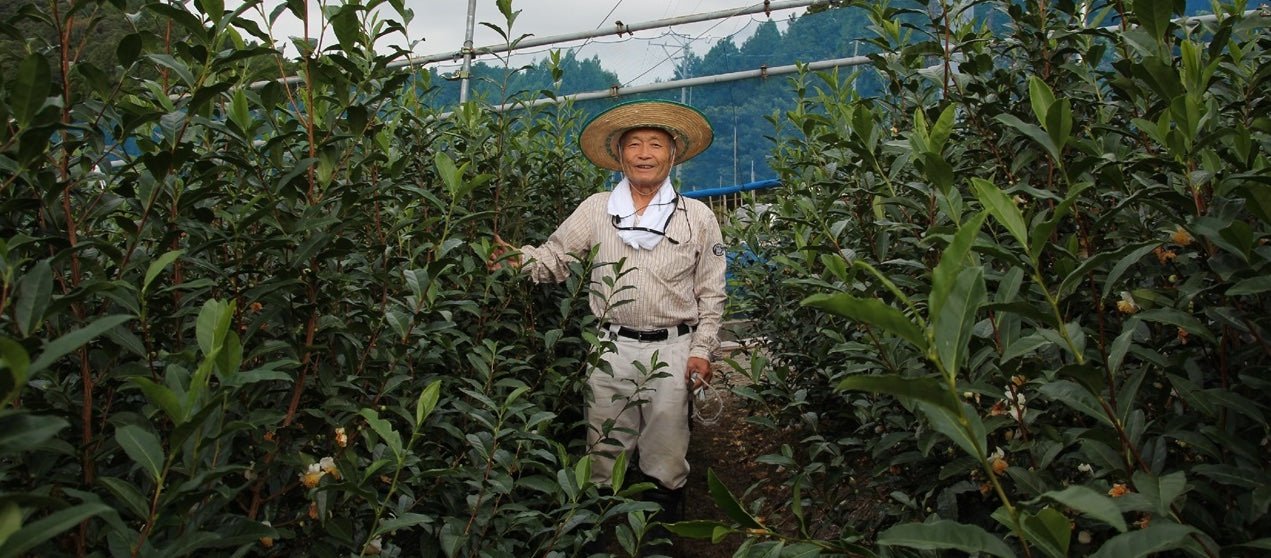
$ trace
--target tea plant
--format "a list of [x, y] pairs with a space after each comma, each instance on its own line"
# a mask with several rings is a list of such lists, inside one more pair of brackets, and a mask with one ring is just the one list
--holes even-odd
[[793, 84], [803, 100], [797, 110], [773, 116], [781, 135], [773, 155], [787, 189], [770, 213], [737, 233], [769, 264], [736, 271], [753, 297], [771, 363], [750, 368], [757, 384], [740, 394], [761, 403], [759, 423], [803, 428], [803, 444], [765, 458], [789, 474], [791, 520], [760, 520], [726, 493], [717, 495], [733, 512], [731, 523], [685, 524], [683, 533], [717, 537], [741, 530], [751, 537], [738, 555], [899, 554], [929, 550], [955, 550], [999, 556], [1138, 555], [1167, 551], [1199, 556], [1254, 555], [1271, 547], [1268, 530], [1267, 323], [1268, 121], [1266, 13], [1245, 14], [1245, 2], [1216, 3], [1214, 22], [1173, 21], [1183, 2], [1004, 1], [938, 2], [932, 13], [907, 4], [857, 3], [870, 13], [881, 51], [872, 64], [892, 89], [879, 99], [861, 99], [837, 75], [803, 76]]
[[[17, 71], [0, 80], [0, 279], [0, 403], [0, 555], [220, 556], [227, 555], [567, 556], [576, 554], [604, 518], [621, 517], [627, 547], [638, 545], [650, 507], [628, 499], [640, 486], [603, 496], [588, 482], [580, 410], [582, 371], [601, 349], [586, 311], [587, 281], [531, 289], [507, 272], [491, 273], [486, 267], [493, 232], [525, 239], [544, 238], [564, 211], [601, 184], [603, 175], [574, 158], [579, 114], [569, 105], [498, 115], [473, 102], [444, 115], [428, 108], [428, 79], [389, 67], [398, 55], [373, 48], [386, 35], [403, 34], [413, 15], [404, 2], [285, 3], [272, 12], [252, 1], [228, 12], [219, 0], [130, 6], [168, 24], [161, 34], [142, 27], [112, 45], [121, 67], [93, 68], [76, 43], [28, 41]], [[292, 40], [300, 58], [285, 61], [268, 32], [244, 16], [249, 9], [272, 21], [288, 12], [319, 32]], [[58, 31], [94, 22], [93, 2], [55, 3], [61, 10], [22, 20]], [[509, 37], [516, 12], [503, 0], [501, 30]]]

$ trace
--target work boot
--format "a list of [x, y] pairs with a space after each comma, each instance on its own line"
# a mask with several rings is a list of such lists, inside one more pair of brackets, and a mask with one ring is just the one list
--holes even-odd
[[[611, 525], [605, 525], [606, 522], [602, 521], [598, 532], [594, 538], [584, 543], [581, 554], [584, 558], [599, 554], [609, 555], [609, 548], [614, 539]], [[613, 496], [613, 490], [609, 487], [603, 486], [599, 488], [601, 500], [597, 502], [597, 507], [606, 498]], [[598, 507], [594, 509], [595, 513], [600, 514], [601, 510]]]
[[651, 520], [657, 523], [646, 532], [644, 539], [647, 543], [660, 539], [666, 539], [670, 541], [670, 545], [641, 545], [641, 556], [665, 555], [674, 558], [679, 555], [675, 552], [673, 534], [663, 525], [679, 522], [683, 517], [683, 488], [673, 490], [665, 488], [655, 481], [656, 488], [645, 493], [646, 501], [656, 503], [661, 507], [661, 511], [652, 516]]

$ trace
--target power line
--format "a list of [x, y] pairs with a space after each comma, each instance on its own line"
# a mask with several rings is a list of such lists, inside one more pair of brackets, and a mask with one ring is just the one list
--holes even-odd
[[695, 38], [682, 46], [674, 53], [650, 67], [640, 74], [624, 83], [623, 86], [628, 86], [633, 82], [643, 77], [674, 57], [679, 55], [689, 44], [698, 40], [707, 33], [713, 30], [724, 22], [727, 18], [717, 20], [712, 26], [704, 31]]
[[[601, 29], [622, 3], [624, 0], [618, 0], [595, 28], [597, 30]], [[578, 49], [592, 42], [593, 37], [588, 37]]]
[[[640, 74], [623, 84], [624, 87], [632, 85], [631, 83], [643, 77], [667, 62], [678, 56], [693, 43], [700, 41], [707, 36], [706, 34], [713, 30], [724, 22], [727, 19], [720, 19], [713, 25], [688, 42], [684, 43], [676, 52], [668, 54], [667, 57], [650, 67]], [[716, 42], [726, 39], [730, 40], [748, 28], [751, 24], [756, 22], [763, 23], [751, 16], [750, 21], [740, 27], [736, 30], [729, 34], [716, 38], [710, 37]], [[663, 36], [671, 35], [680, 36], [684, 36], [672, 31], [663, 34]]]

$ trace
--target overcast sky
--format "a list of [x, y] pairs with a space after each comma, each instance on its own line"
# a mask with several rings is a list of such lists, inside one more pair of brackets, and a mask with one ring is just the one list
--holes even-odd
[[[682, 44], [691, 44], [692, 52], [702, 55], [719, 39], [730, 36], [739, 44], [753, 31], [755, 22], [766, 20], [763, 13], [637, 32], [634, 39], [627, 35], [620, 39], [615, 34], [588, 40], [577, 53], [581, 59], [599, 55], [605, 68], [617, 73], [625, 86], [671, 78], [675, 63], [671, 56], [679, 54]], [[615, 27], [617, 21], [630, 25], [668, 18], [762, 5], [754, 0], [513, 0], [512, 8], [521, 12], [513, 27], [513, 35], [531, 34], [536, 38]], [[468, 0], [403, 0], [415, 15], [409, 26], [415, 54], [428, 55], [459, 51], [464, 43], [468, 6]], [[478, 48], [503, 43], [501, 36], [479, 23], [489, 22], [502, 27], [505, 22], [494, 0], [477, 0], [474, 46]], [[273, 28], [274, 36], [283, 41], [302, 34], [302, 26], [297, 19], [284, 14]], [[544, 57], [549, 49], [583, 45], [584, 40], [571, 43], [532, 49], [527, 56], [515, 61], [521, 63]], [[771, 13], [773, 21], [782, 22], [804, 9], [789, 9]], [[269, 14], [283, 0], [263, 0], [264, 12]], [[438, 64], [443, 71], [454, 69], [458, 64]], [[389, 40], [404, 45], [399, 35]], [[311, 32], [316, 34], [319, 28], [311, 23]], [[330, 36], [323, 44], [330, 44], [335, 38]], [[494, 58], [484, 57], [487, 63], [495, 62]], [[235, 2], [225, 2], [231, 9]], [[390, 9], [383, 17], [393, 15]], [[311, 0], [311, 7], [319, 3]]]

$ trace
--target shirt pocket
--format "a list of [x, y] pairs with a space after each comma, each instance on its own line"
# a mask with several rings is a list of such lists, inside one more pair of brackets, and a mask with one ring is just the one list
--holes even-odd
[[692, 277], [699, 255], [696, 243], [684, 242], [678, 244], [667, 243], [670, 249], [664, 263], [665, 276], [672, 282], [684, 280]]

